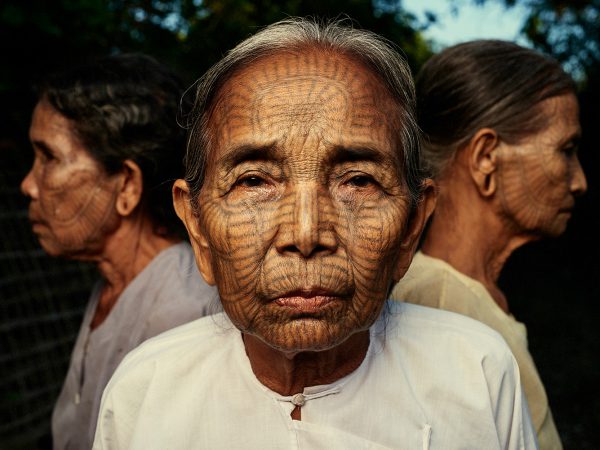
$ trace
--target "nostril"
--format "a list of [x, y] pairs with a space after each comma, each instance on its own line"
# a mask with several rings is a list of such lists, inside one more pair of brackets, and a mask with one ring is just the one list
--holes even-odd
[[300, 253], [299, 249], [296, 246], [292, 245], [286, 245], [288, 246], [283, 246], [278, 248], [278, 251], [281, 253], [288, 253], [286, 254], [295, 253]]
[[331, 253], [332, 249], [328, 246], [319, 244], [309, 247], [303, 248], [296, 245], [292, 244], [290, 245], [283, 246], [278, 249], [280, 253], [294, 255], [292, 254], [301, 255], [306, 258], [314, 257], [320, 254]]
[[317, 245], [313, 250], [312, 254], [316, 255], [317, 254], [330, 253], [332, 252], [332, 248], [328, 247], [330, 246], [322, 245]]

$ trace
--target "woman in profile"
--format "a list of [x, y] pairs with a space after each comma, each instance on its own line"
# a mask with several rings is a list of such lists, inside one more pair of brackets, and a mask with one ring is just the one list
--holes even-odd
[[34, 233], [44, 250], [52, 256], [89, 261], [96, 264], [101, 277], [91, 294], [60, 395], [52, 411], [53, 449], [89, 449], [92, 444], [102, 392], [116, 367], [128, 352], [147, 339], [169, 329], [207, 314], [215, 293], [199, 276], [195, 266], [191, 246], [181, 237], [182, 231], [171, 202], [171, 184], [182, 172], [185, 132], [177, 125], [176, 118], [182, 86], [175, 74], [151, 58], [143, 55], [119, 55], [104, 58], [92, 63], [49, 76], [39, 88], [38, 102], [34, 110], [29, 133], [34, 152], [34, 165], [21, 183], [21, 191], [30, 199], [29, 216]]
[[439, 192], [437, 207], [410, 270], [394, 289], [392, 298], [460, 313], [474, 318], [494, 328], [506, 339], [518, 362], [522, 381], [541, 449], [561, 449], [562, 445], [552, 418], [544, 388], [528, 349], [525, 326], [511, 315], [507, 299], [496, 283], [507, 259], [515, 249], [528, 242], [542, 238], [557, 236], [564, 232], [577, 196], [586, 192], [586, 180], [577, 156], [580, 128], [574, 83], [557, 62], [537, 52], [504, 41], [474, 41], [448, 48], [430, 59], [417, 77], [418, 115], [424, 138], [423, 159], [436, 180]]

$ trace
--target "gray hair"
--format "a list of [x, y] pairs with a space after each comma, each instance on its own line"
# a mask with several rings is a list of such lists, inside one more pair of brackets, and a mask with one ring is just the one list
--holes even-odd
[[546, 126], [547, 119], [539, 110], [540, 102], [551, 97], [575, 92], [575, 84], [557, 61], [538, 52], [510, 42], [495, 40], [477, 40], [449, 47], [428, 60], [417, 76], [416, 82], [418, 105], [418, 121], [424, 134], [422, 153], [423, 163], [434, 177], [439, 177], [453, 161], [458, 150], [464, 146], [480, 129], [488, 127], [494, 129], [500, 138], [511, 145], [517, 143], [522, 139], [538, 132]]
[[420, 135], [415, 116], [415, 92], [410, 70], [406, 62], [388, 41], [372, 32], [353, 28], [340, 21], [322, 22], [313, 19], [291, 18], [270, 25], [245, 40], [228, 52], [226, 56], [208, 70], [196, 83], [196, 96], [192, 110], [187, 117], [188, 141], [185, 163], [186, 170], [185, 179], [190, 189], [191, 198], [195, 203], [204, 181], [207, 159], [211, 140], [208, 125], [212, 109], [220, 89], [235, 72], [260, 58], [282, 52], [318, 48], [332, 50], [348, 56], [364, 64], [379, 77], [399, 107], [400, 128], [398, 131], [407, 185], [412, 201], [416, 202], [420, 198], [422, 175], [419, 161], [420, 145]]

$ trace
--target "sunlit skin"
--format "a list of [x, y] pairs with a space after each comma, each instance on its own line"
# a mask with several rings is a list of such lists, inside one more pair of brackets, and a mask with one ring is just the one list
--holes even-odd
[[55, 110], [47, 102], [41, 101], [34, 109], [30, 129], [30, 139], [34, 152], [34, 165], [22, 182], [21, 189], [30, 199], [29, 216], [34, 232], [45, 251], [52, 256], [59, 256], [84, 258], [88, 255], [100, 251], [104, 242], [104, 236], [114, 230], [119, 222], [114, 206], [118, 190], [116, 178], [108, 176], [101, 167], [84, 148], [75, 135], [70, 121]]
[[480, 129], [467, 145], [459, 151], [456, 160], [439, 178], [440, 196], [436, 210], [422, 247], [424, 253], [448, 261], [455, 269], [481, 282], [503, 310], [509, 312], [507, 300], [497, 284], [500, 273], [507, 259], [515, 249], [530, 241], [562, 234], [565, 230], [577, 197], [587, 190], [587, 182], [577, 156], [577, 146], [581, 131], [576, 97], [572, 94], [549, 98], [539, 105], [540, 120], [545, 120], [545, 126], [542, 130], [515, 143], [504, 142], [493, 129]]
[[306, 386], [329, 383], [353, 371], [363, 359], [369, 344], [368, 329], [379, 315], [391, 284], [402, 276], [409, 263], [425, 217], [433, 202], [429, 190], [413, 215], [401, 164], [401, 150], [396, 132], [400, 118], [399, 109], [375, 75], [347, 57], [308, 49], [298, 54], [278, 54], [261, 59], [235, 74], [220, 90], [210, 123], [212, 144], [205, 182], [196, 202], [189, 200], [186, 183], [179, 179], [174, 190], [176, 209], [188, 226], [201, 272], [208, 281], [217, 284], [225, 311], [242, 333], [253, 371], [264, 384], [282, 394], [298, 393]]
[[34, 165], [21, 183], [21, 191], [30, 199], [29, 216], [34, 233], [45, 251], [51, 255], [94, 262], [105, 280], [96, 311], [91, 324], [92, 329], [100, 326], [112, 309], [125, 288], [159, 252], [177, 241], [156, 234], [152, 222], [138, 209], [143, 189], [142, 175], [138, 166], [130, 160], [124, 161], [122, 170], [113, 175], [108, 175], [101, 165], [92, 157], [79, 140], [70, 121], [42, 99], [36, 106], [33, 113], [29, 134], [34, 153]]

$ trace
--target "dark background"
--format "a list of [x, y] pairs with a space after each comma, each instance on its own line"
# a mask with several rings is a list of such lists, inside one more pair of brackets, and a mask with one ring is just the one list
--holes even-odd
[[[101, 55], [129, 51], [143, 51], [176, 68], [190, 84], [226, 51], [259, 27], [289, 15], [314, 15], [334, 18], [342, 12], [356, 20], [356, 24], [387, 36], [403, 50], [415, 72], [437, 47], [423, 38], [422, 30], [438, 20], [435, 9], [421, 22], [403, 9], [401, 0], [307, 0], [272, 1], [268, 0], [58, 0], [53, 2], [5, 0], [0, 6], [0, 276], [0, 449], [47, 448], [50, 413], [65, 373], [72, 346], [95, 273], [89, 266], [47, 258], [32, 237], [26, 217], [26, 200], [20, 195], [18, 185], [30, 166], [32, 153], [26, 137], [33, 103], [30, 86], [47, 72]], [[595, 144], [600, 104], [600, 0], [503, 0], [507, 8], [515, 4], [525, 5], [529, 14], [523, 32], [532, 45], [558, 58], [578, 79], [584, 135], [580, 156], [590, 186], [587, 195], [581, 199], [567, 232], [559, 239], [531, 244], [517, 251], [510, 259], [500, 281], [516, 317], [528, 325], [530, 347], [547, 390], [555, 419], [566, 449], [600, 449], [599, 342], [600, 252], [599, 175], [598, 153]], [[449, 0], [459, 14], [464, 3], [477, 3], [483, 8], [494, 0]]]

